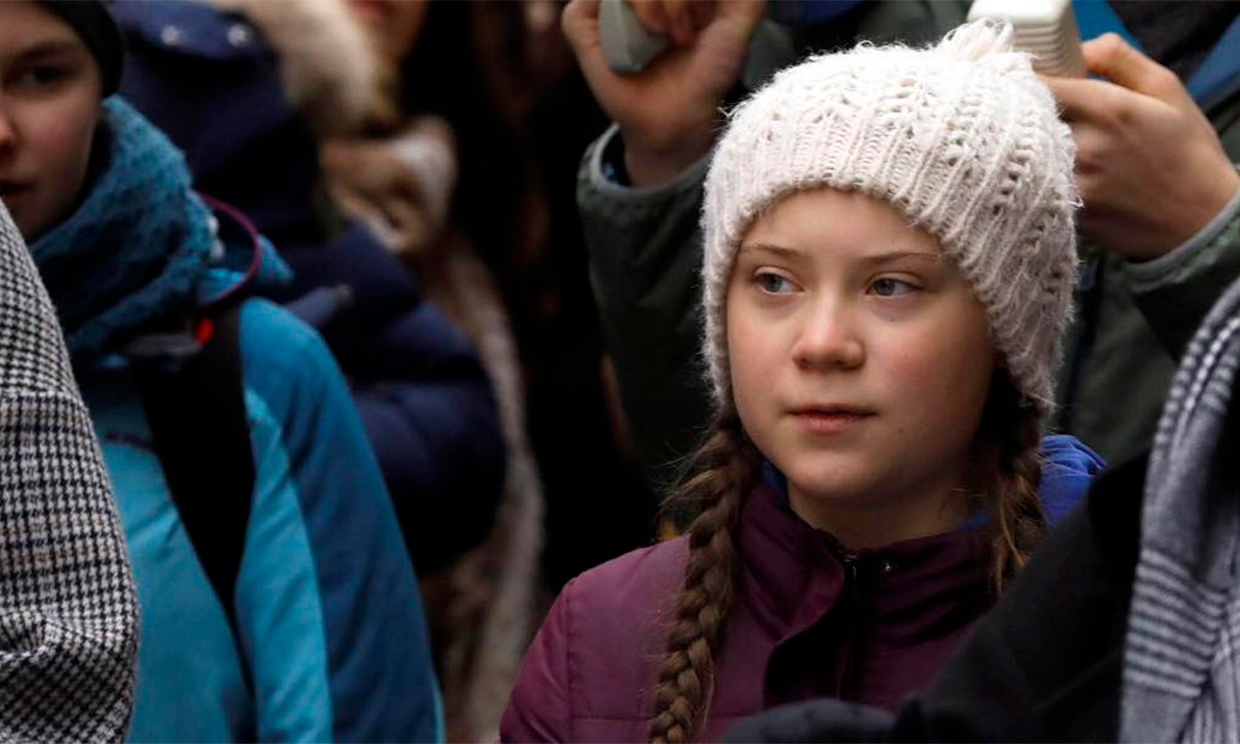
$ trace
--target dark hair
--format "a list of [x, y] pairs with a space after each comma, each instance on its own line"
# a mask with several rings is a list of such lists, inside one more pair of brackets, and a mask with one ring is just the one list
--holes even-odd
[[734, 535], [744, 501], [757, 475], [762, 457], [744, 431], [738, 415], [733, 411], [719, 416], [691, 460], [685, 477], [672, 498], [700, 511], [688, 528], [689, 552], [683, 586], [676, 600], [675, 614], [665, 654], [660, 665], [653, 694], [654, 713], [648, 725], [651, 742], [687, 742], [692, 737], [698, 717], [708, 708], [713, 685], [713, 656], [717, 652], [731, 608], [737, 566]]
[[[651, 742], [687, 742], [692, 738], [701, 716], [708, 710], [714, 682], [714, 656], [721, 644], [736, 588], [737, 559], [735, 534], [743, 504], [759, 472], [762, 456], [745, 433], [735, 410], [718, 416], [688, 465], [685, 476], [668, 502], [699, 512], [688, 528], [689, 556], [665, 653], [658, 669], [648, 734]], [[1037, 492], [1041, 469], [1038, 449], [1040, 434], [1038, 410], [1023, 397], [1004, 370], [996, 370], [975, 441], [970, 484], [992, 516], [992, 575], [997, 592], [1023, 564], [1046, 530]]]
[[1045, 518], [1038, 495], [1042, 468], [1039, 446], [1041, 431], [1038, 409], [1020, 393], [1006, 371], [997, 370], [991, 384], [989, 395], [977, 433], [972, 460], [972, 487], [982, 500], [982, 506], [992, 512], [992, 575], [996, 592], [1022, 567], [1045, 534]]
[[124, 46], [121, 32], [104, 3], [99, 0], [39, 0], [38, 7], [52, 14], [73, 28], [100, 67], [103, 86], [102, 96], [112, 95], [118, 89], [124, 61]]

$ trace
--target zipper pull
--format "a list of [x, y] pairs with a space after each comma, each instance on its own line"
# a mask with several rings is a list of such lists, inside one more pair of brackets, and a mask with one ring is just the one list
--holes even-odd
[[843, 555], [842, 560], [845, 570], [846, 580], [855, 581], [859, 578], [859, 566], [860, 560], [858, 555], [852, 553]]

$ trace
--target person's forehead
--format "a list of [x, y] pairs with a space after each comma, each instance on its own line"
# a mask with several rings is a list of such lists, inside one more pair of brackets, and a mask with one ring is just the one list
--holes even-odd
[[0, 0], [0, 52], [11, 52], [48, 44], [55, 44], [77, 47], [85, 46], [72, 27], [57, 16], [43, 8], [31, 0]]
[[830, 249], [843, 247], [860, 254], [887, 253], [898, 250], [939, 254], [940, 250], [934, 238], [914, 225], [892, 204], [882, 199], [858, 192], [822, 188], [793, 192], [777, 200], [761, 213], [742, 237], [742, 244], [753, 242], [805, 249]]

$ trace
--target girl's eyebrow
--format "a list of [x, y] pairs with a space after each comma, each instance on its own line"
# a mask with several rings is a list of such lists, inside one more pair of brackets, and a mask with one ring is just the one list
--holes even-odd
[[937, 262], [941, 262], [944, 258], [940, 253], [924, 251], [893, 251], [867, 256], [860, 261], [868, 266], [880, 266], [906, 259], [927, 260]]
[[[866, 256], [860, 259], [860, 263], [868, 267], [884, 265], [906, 259], [925, 260], [939, 262], [943, 261], [943, 256], [936, 252], [908, 250], [906, 251], [892, 251]], [[806, 258], [805, 252], [793, 248], [763, 243], [747, 243], [741, 246], [740, 252], [753, 252], [769, 254], [780, 258], [797, 260]]]
[[16, 59], [27, 62], [36, 61], [42, 58], [49, 58], [65, 56], [76, 56], [84, 51], [84, 47], [74, 39], [48, 39], [37, 43], [23, 50], [16, 55]]
[[762, 243], [746, 243], [741, 246], [740, 252], [753, 252], [764, 253], [787, 259], [791, 259], [804, 258], [804, 252], [792, 248]]

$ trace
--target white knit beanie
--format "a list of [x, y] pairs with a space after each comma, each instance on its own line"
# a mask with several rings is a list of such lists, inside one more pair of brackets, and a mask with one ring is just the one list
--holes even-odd
[[884, 200], [938, 240], [944, 255], [955, 261], [987, 312], [992, 338], [1015, 384], [1045, 417], [1053, 405], [1053, 378], [1062, 356], [1061, 337], [1069, 317], [1077, 264], [1073, 212], [1079, 202], [1073, 177], [1075, 145], [1048, 89], [1036, 78], [1027, 55], [1011, 51], [1011, 26], [983, 19], [957, 28], [935, 47], [924, 49], [862, 44], [850, 52], [818, 56], [782, 72], [732, 112], [727, 128], [713, 155], [705, 185], [703, 278], [705, 326], [704, 351], [718, 405], [732, 407], [724, 301], [742, 235], [762, 211], [789, 193], [822, 187], [861, 192]]

